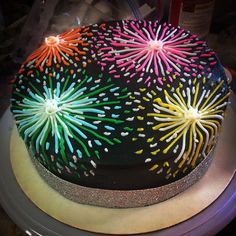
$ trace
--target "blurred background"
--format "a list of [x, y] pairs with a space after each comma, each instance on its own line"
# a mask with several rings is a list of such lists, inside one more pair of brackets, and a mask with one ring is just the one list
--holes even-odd
[[[233, 78], [231, 83], [233, 91], [236, 92], [236, 4], [236, 0], [150, 0], [148, 1], [138, 0], [44, 0], [1, 0], [0, 3], [0, 118], [8, 107], [11, 94], [11, 85], [14, 81], [14, 76], [20, 65], [35, 48], [37, 48], [46, 36], [59, 34], [69, 28], [96, 23], [109, 20], [126, 19], [138, 19], [157, 20], [161, 22], [166, 22], [183, 27], [207, 41], [208, 45], [217, 53], [222, 63], [230, 72]], [[0, 206], [0, 236], [24, 235], [18, 227], [13, 223]], [[233, 225], [236, 225], [235, 220], [217, 235], [235, 235]]]

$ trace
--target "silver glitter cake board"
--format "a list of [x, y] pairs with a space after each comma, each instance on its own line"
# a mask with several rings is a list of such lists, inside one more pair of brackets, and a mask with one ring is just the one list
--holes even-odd
[[192, 171], [187, 175], [180, 179], [171, 183], [160, 187], [154, 188], [134, 190], [111, 190], [95, 188], [86, 187], [74, 184], [64, 180], [56, 176], [49, 171], [34, 158], [32, 161], [39, 174], [44, 180], [47, 184], [58, 192], [66, 198], [78, 203], [110, 208], [128, 208], [143, 207], [159, 203], [168, 199], [184, 191], [201, 179], [204, 175], [212, 162], [214, 151], [213, 149], [204, 160]]
[[[79, 235], [94, 235], [94, 233], [89, 232], [78, 229], [75, 228], [60, 222], [39, 209], [25, 194], [21, 189], [17, 182], [13, 172], [9, 156], [10, 156], [9, 149], [9, 142], [13, 124], [11, 115], [9, 109], [4, 115], [0, 121], [0, 131], [1, 137], [0, 148], [1, 152], [0, 165], [0, 203], [8, 214], [13, 220], [18, 225], [29, 235], [45, 235], [49, 236], [68, 235], [72, 236]], [[209, 206], [198, 214], [184, 222], [168, 228], [145, 234], [147, 235], [157, 235], [161, 236], [170, 235], [178, 235], [182, 234], [187, 235], [214, 235], [235, 217], [236, 207], [236, 195], [235, 191], [236, 187], [236, 175], [234, 174], [230, 183], [214, 203]], [[227, 130], [230, 134], [236, 130], [232, 128]], [[227, 150], [222, 150], [221, 154], [228, 154]], [[233, 152], [236, 152], [236, 145], [232, 146]], [[235, 122], [230, 126], [231, 127], [235, 127]], [[225, 166], [224, 170], [227, 170], [227, 166]], [[83, 217], [78, 212], [78, 216]], [[235, 119], [235, 113], [234, 115], [234, 121]]]

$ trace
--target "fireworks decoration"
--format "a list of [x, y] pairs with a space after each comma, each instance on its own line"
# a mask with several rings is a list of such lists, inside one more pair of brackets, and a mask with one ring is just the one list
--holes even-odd
[[80, 61], [82, 56], [86, 54], [88, 43], [82, 39], [82, 34], [86, 34], [87, 36], [91, 36], [92, 34], [88, 32], [88, 28], [75, 28], [77, 29], [72, 29], [65, 32], [59, 35], [55, 36], [50, 36], [45, 38], [45, 41], [42, 46], [35, 50], [27, 59], [23, 65], [30, 67], [33, 65], [34, 67], [38, 67], [42, 72], [45, 66], [49, 68], [54, 64], [52, 63], [60, 65], [61, 63], [67, 67], [75, 61]]
[[[56, 161], [56, 171], [60, 173], [64, 167], [67, 172], [75, 171], [79, 176], [82, 170], [84, 170], [83, 175], [94, 174], [93, 170], [88, 171], [89, 167], [82, 163], [90, 163], [90, 168], [96, 168], [96, 160], [101, 158], [101, 153], [108, 152], [110, 146], [121, 143], [122, 136], [127, 136], [132, 129], [122, 125], [124, 122], [123, 113], [130, 113], [125, 108], [125, 99], [130, 96], [126, 88], [121, 88], [112, 83], [110, 79], [105, 80], [100, 73], [97, 78], [87, 77], [85, 69], [80, 76], [67, 74], [66, 78], [58, 74], [55, 78], [45, 78], [40, 81], [36, 77], [36, 82], [33, 83], [25, 77], [20, 75], [18, 85], [13, 93], [14, 97], [12, 103], [12, 111], [14, 115], [19, 132], [33, 154], [35, 156], [52, 170]], [[25, 88], [27, 83], [28, 89]]]
[[[155, 171], [158, 175], [166, 170], [166, 178], [175, 177], [181, 169], [184, 173], [188, 169], [194, 169], [201, 159], [205, 159], [215, 145], [224, 115], [224, 111], [228, 103], [227, 99], [229, 95], [226, 91], [224, 81], [217, 81], [218, 84], [204, 85], [200, 83], [196, 79], [188, 81], [187, 85], [180, 84], [177, 88], [170, 91], [163, 89], [164, 95], [161, 99], [156, 92], [152, 90], [143, 95], [146, 90], [144, 87], [137, 95], [141, 96], [142, 103], [153, 103], [153, 112], [147, 112], [145, 117], [137, 117], [138, 121], [147, 119], [147, 123], [156, 134], [151, 137], [147, 137], [147, 128], [138, 128], [139, 137], [145, 139], [150, 148], [148, 153], [144, 153], [144, 149], [140, 149], [135, 152], [138, 155], [142, 154], [148, 156], [144, 162], [150, 164], [150, 171]], [[158, 158], [160, 156], [166, 157], [162, 163]], [[140, 100], [136, 97], [134, 101], [138, 101], [140, 107]], [[174, 167], [171, 163], [170, 157], [173, 161]], [[145, 105], [142, 105], [144, 110]], [[132, 139], [137, 141], [137, 138]]]
[[[170, 26], [165, 24], [161, 25], [156, 22], [138, 21], [123, 21], [115, 26], [107, 26], [104, 35], [100, 32], [98, 34], [98, 38], [97, 45], [101, 59], [99, 63], [103, 68], [106, 67], [109, 69], [109, 73], [113, 74], [117, 77], [122, 77], [124, 76], [130, 79], [134, 77], [139, 82], [143, 81], [148, 86], [157, 82], [160, 86], [166, 80], [172, 81], [176, 76], [180, 76], [183, 72], [184, 76], [196, 76], [197, 69], [203, 69], [203, 65], [205, 62], [199, 64], [198, 59], [205, 47], [204, 42], [199, 40], [196, 35], [192, 35], [188, 32], [182, 29]], [[202, 57], [210, 59], [212, 63], [215, 63], [215, 59], [213, 56], [214, 52], [208, 52]], [[117, 73], [119, 70], [121, 74]]]
[[[126, 186], [149, 187], [158, 186], [181, 178], [191, 171], [205, 158], [209, 155], [216, 142], [229, 95], [225, 76], [213, 52], [195, 36], [184, 30], [156, 22], [140, 21], [116, 21], [70, 30], [60, 35], [47, 37], [44, 44], [31, 55], [21, 67], [14, 85], [11, 111], [14, 115], [19, 133], [24, 140], [31, 156], [33, 156], [50, 171], [62, 178], [78, 184], [96, 186], [99, 182], [107, 188]], [[95, 181], [87, 177], [97, 174]], [[127, 182], [127, 176], [132, 178], [132, 182]], [[138, 183], [143, 176], [143, 183]], [[120, 175], [121, 170], [127, 173]], [[107, 175], [107, 180], [101, 179]]]

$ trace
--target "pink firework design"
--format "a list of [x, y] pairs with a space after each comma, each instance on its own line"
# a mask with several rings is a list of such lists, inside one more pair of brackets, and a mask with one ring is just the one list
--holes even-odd
[[[142, 81], [149, 86], [154, 83], [158, 82], [161, 86], [165, 80], [169, 80], [171, 82], [176, 76], [180, 76], [182, 72], [186, 76], [196, 76], [199, 65], [196, 62], [205, 47], [205, 42], [198, 40], [196, 35], [192, 35], [188, 32], [178, 27], [174, 27], [165, 24], [161, 25], [156, 22], [138, 21], [122, 21], [122, 26], [120, 22], [114, 27], [107, 27], [105, 38], [102, 33], [98, 33], [99, 37], [97, 43], [99, 50], [99, 55], [101, 58], [101, 62], [98, 62], [103, 68], [108, 65], [110, 74], [115, 74], [116, 77], [125, 76], [128, 78], [128, 82], [134, 77], [136, 77], [138, 82]], [[208, 56], [212, 57], [212, 54], [208, 52]], [[110, 33], [108, 37], [107, 33]]]

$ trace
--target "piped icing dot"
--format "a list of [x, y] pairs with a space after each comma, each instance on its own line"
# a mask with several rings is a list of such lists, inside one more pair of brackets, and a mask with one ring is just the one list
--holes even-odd
[[56, 99], [47, 99], [45, 103], [45, 111], [48, 115], [52, 115], [59, 111], [61, 109], [58, 107], [58, 103]]
[[201, 115], [196, 108], [194, 108], [190, 106], [190, 108], [184, 112], [184, 118], [188, 121], [193, 123], [198, 121], [201, 117]]
[[161, 51], [163, 46], [163, 42], [160, 40], [152, 40], [148, 42], [149, 49], [152, 51], [157, 51], [157, 52]]
[[58, 36], [50, 36], [45, 38], [45, 42], [47, 46], [54, 46], [58, 45], [60, 41]]

